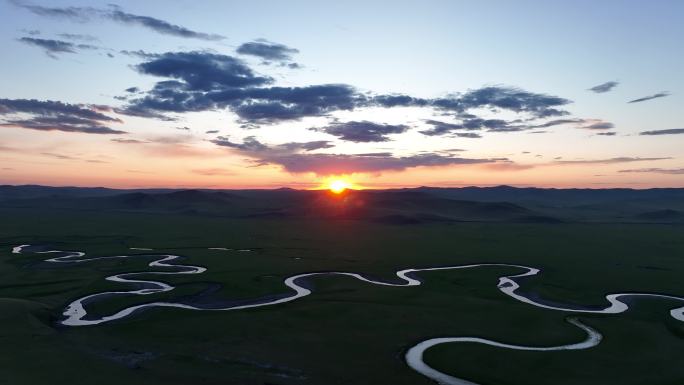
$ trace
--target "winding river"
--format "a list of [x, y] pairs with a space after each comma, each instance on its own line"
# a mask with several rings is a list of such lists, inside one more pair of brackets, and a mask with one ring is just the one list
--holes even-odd
[[[135, 275], [159, 275], [200, 274], [206, 271], [204, 267], [171, 263], [182, 256], [167, 254], [149, 254], [106, 256], [87, 258], [84, 252], [51, 250], [34, 252], [42, 254], [52, 254], [57, 256], [44, 260], [52, 263], [81, 263], [104, 259], [143, 257], [158, 257], [147, 266], [174, 270], [133, 272], [112, 275], [105, 278], [109, 281], [132, 284], [138, 288], [134, 290], [101, 292], [81, 297], [68, 304], [63, 313], [64, 318], [59, 323], [68, 326], [80, 326], [95, 325], [124, 318], [146, 308], [165, 307], [204, 311], [224, 311], [239, 310], [284, 304], [309, 295], [313, 292], [300, 284], [305, 278], [324, 275], [348, 276], [371, 284], [396, 287], [420, 286], [422, 282], [414, 277], [415, 273], [432, 271], [466, 269], [482, 267], [510, 267], [524, 270], [523, 274], [500, 276], [497, 287], [503, 293], [519, 301], [545, 309], [569, 312], [599, 314], [618, 314], [626, 311], [630, 307], [620, 299], [631, 297], [650, 297], [676, 300], [684, 302], [683, 297], [651, 293], [619, 293], [605, 295], [609, 305], [601, 310], [584, 307], [560, 306], [528, 297], [516, 291], [521, 287], [515, 279], [540, 274], [540, 269], [521, 265], [489, 263], [427, 268], [406, 269], [395, 272], [400, 281], [394, 282], [372, 279], [358, 273], [336, 271], [305, 273], [287, 277], [283, 284], [292, 290], [288, 295], [279, 297], [259, 298], [237, 305], [221, 307], [198, 306], [182, 303], [161, 301], [145, 303], [125, 308], [113, 314], [100, 317], [89, 317], [85, 305], [105, 296], [122, 295], [149, 295], [173, 290], [174, 286], [158, 281], [135, 279]], [[447, 343], [476, 343], [509, 349], [535, 351], [577, 350], [590, 348], [599, 344], [602, 338], [600, 333], [575, 318], [569, 318], [568, 322], [588, 333], [587, 338], [580, 343], [549, 347], [538, 347], [513, 345], [475, 337], [452, 337], [434, 338], [422, 341], [410, 348], [405, 355], [406, 362], [413, 369], [440, 384], [453, 385], [478, 385], [472, 382], [454, 377], [430, 367], [423, 360], [423, 355], [426, 350], [436, 345]], [[684, 322], [684, 306], [670, 310], [671, 317]], [[31, 246], [26, 244], [14, 247], [11, 252], [18, 255]], [[209, 250], [242, 251], [250, 251], [247, 249], [231, 249], [214, 247]], [[146, 248], [130, 248], [134, 250], [153, 250]]]
[[594, 329], [582, 323], [577, 318], [568, 318], [568, 322], [578, 327], [587, 333], [587, 338], [583, 341], [577, 343], [558, 346], [544, 347], [535, 347], [529, 346], [513, 345], [476, 337], [454, 337], [434, 338], [423, 341], [415, 345], [408, 350], [405, 356], [407, 364], [413, 369], [427, 377], [431, 378], [440, 384], [451, 385], [478, 385], [469, 381], [448, 375], [433, 368], [426, 364], [423, 359], [423, 355], [426, 350], [439, 344], [464, 342], [484, 344], [492, 346], [516, 350], [533, 351], [579, 350], [593, 347], [599, 344], [602, 339], [602, 335]]

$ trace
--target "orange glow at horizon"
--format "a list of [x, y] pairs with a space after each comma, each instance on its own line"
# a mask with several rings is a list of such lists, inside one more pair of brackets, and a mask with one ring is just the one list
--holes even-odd
[[334, 193], [339, 194], [343, 192], [348, 188], [350, 187], [348, 183], [343, 180], [333, 180], [329, 185], [329, 189]]
[[349, 176], [343, 175], [341, 176], [332, 176], [328, 177], [323, 181], [319, 187], [321, 189], [325, 189], [335, 194], [340, 194], [349, 189], [360, 189], [361, 187], [357, 185], [351, 180]]

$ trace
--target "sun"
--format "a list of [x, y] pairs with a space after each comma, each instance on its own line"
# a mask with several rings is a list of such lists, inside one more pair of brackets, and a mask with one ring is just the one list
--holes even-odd
[[347, 189], [351, 187], [350, 183], [344, 180], [340, 179], [334, 179], [330, 181], [328, 185], [328, 189], [332, 192], [336, 194], [339, 194], [343, 192]]
[[333, 194], [338, 195], [342, 195], [345, 191], [350, 190], [358, 190], [363, 188], [353, 181], [351, 176], [342, 174], [343, 175], [330, 175], [321, 180], [319, 184], [316, 189], [322, 190], [326, 190]]

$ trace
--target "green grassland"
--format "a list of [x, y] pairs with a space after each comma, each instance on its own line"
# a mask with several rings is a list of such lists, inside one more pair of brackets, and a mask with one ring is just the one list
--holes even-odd
[[[496, 287], [499, 275], [523, 272], [515, 268], [495, 267], [419, 273], [424, 284], [417, 287], [380, 287], [345, 277], [317, 277], [310, 280], [315, 293], [288, 304], [241, 311], [196, 311], [177, 309], [149, 309], [122, 320], [91, 327], [66, 327], [56, 324], [65, 305], [75, 298], [103, 290], [127, 290], [126, 285], [105, 281], [106, 275], [147, 270], [153, 256], [73, 264], [49, 264], [41, 253], [11, 254], [11, 246], [27, 243], [45, 245], [55, 249], [84, 251], [93, 256], [149, 253], [128, 248], [143, 247], [187, 257], [177, 263], [207, 267], [206, 273], [194, 275], [148, 276], [177, 286], [173, 291], [153, 295], [112, 297], [87, 307], [95, 314], [109, 314], [130, 305], [157, 300], [178, 300], [199, 295], [217, 300], [246, 299], [287, 292], [283, 279], [296, 273], [319, 271], [352, 271], [390, 280], [398, 269], [490, 262], [520, 264], [543, 269], [540, 275], [520, 282], [524, 290], [557, 302], [604, 306], [606, 293], [644, 291], [684, 296], [684, 229], [681, 225], [557, 223], [436, 223], [405, 226], [339, 219], [242, 219], [194, 215], [0, 208], [0, 384], [140, 385], [221, 384], [428, 384], [432, 383], [406, 366], [402, 357], [407, 348], [421, 340], [441, 336], [476, 336], [514, 344], [548, 346], [578, 342], [584, 338], [583, 332], [564, 321], [572, 313], [546, 310], [522, 303], [502, 294]], [[593, 349], [561, 352], [523, 352], [471, 344], [439, 345], [426, 353], [426, 361], [438, 370], [482, 384], [676, 385], [684, 383], [684, 324], [669, 317], [669, 309], [682, 305], [670, 300], [636, 299], [626, 313], [615, 315], [578, 315], [581, 320], [604, 334], [604, 341]], [[210, 247], [249, 248], [252, 252], [206, 250]]]

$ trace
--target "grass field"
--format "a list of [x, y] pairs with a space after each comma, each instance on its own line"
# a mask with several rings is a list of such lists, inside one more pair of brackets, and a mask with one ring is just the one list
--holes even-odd
[[[417, 287], [381, 287], [342, 277], [312, 278], [313, 295], [284, 305], [242, 311], [206, 312], [175, 309], [149, 309], [125, 319], [93, 327], [63, 327], [56, 324], [65, 305], [75, 298], [99, 291], [128, 288], [103, 278], [116, 273], [149, 270], [150, 257], [95, 261], [81, 264], [49, 264], [41, 253], [11, 254], [12, 246], [27, 243], [63, 250], [81, 250], [92, 256], [151, 253], [129, 247], [155, 248], [154, 253], [171, 253], [188, 257], [180, 262], [209, 268], [199, 275], [149, 276], [177, 286], [175, 290], [162, 294], [111, 298], [88, 307], [95, 314], [109, 314], [126, 306], [156, 300], [177, 300], [202, 293], [209, 299], [245, 299], [286, 292], [282, 279], [293, 274], [317, 271], [352, 271], [389, 279], [398, 269], [488, 262], [515, 263], [543, 269], [540, 275], [521, 282], [524, 290], [556, 302], [603, 306], [605, 293], [640, 291], [684, 295], [684, 229], [681, 225], [611, 224], [456, 223], [403, 226], [344, 220], [292, 220], [236, 219], [189, 215], [24, 209], [0, 209], [0, 363], [2, 384], [96, 384], [428, 384], [432, 382], [407, 367], [402, 357], [406, 349], [421, 340], [439, 336], [476, 336], [514, 344], [547, 346], [578, 342], [584, 333], [563, 320], [572, 313], [539, 309], [505, 296], [496, 287], [498, 276], [519, 272], [514, 268], [494, 267], [421, 273], [424, 284]], [[593, 349], [562, 352], [523, 352], [470, 344], [440, 345], [426, 352], [426, 362], [441, 371], [482, 384], [613, 384], [676, 385], [684, 383], [684, 324], [671, 318], [668, 311], [679, 304], [670, 300], [636, 299], [626, 314], [578, 316], [604, 335], [604, 341]], [[251, 252], [206, 250], [210, 247], [249, 248]]]

